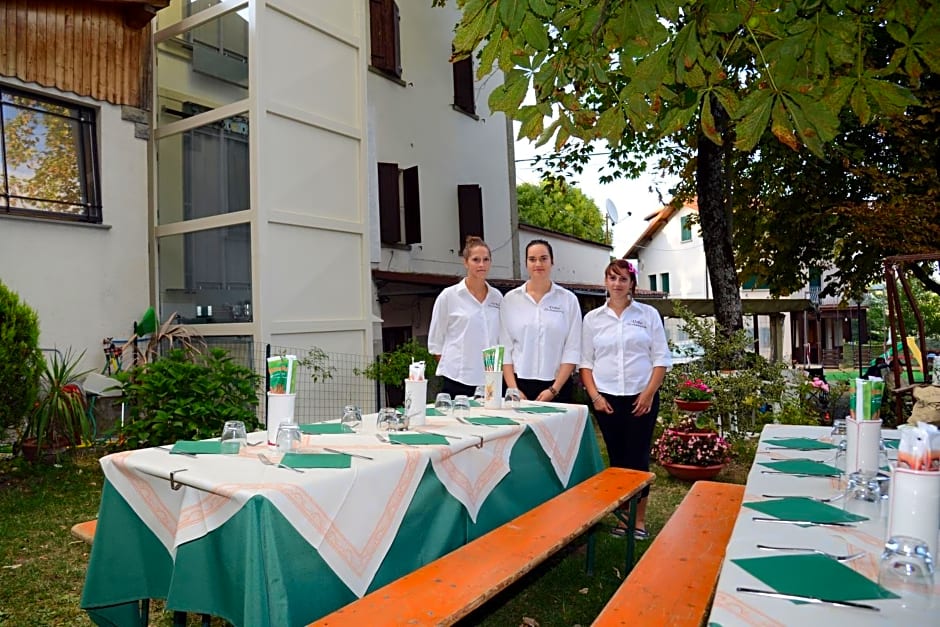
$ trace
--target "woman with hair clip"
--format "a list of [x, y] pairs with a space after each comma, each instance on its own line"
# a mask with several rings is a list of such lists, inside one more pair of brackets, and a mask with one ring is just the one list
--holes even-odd
[[435, 302], [432, 313], [428, 339], [428, 351], [438, 359], [437, 373], [443, 380], [442, 391], [450, 394], [473, 396], [476, 386], [484, 385], [483, 349], [497, 344], [499, 337], [499, 317], [502, 295], [485, 281], [491, 266], [491, 252], [489, 246], [479, 237], [467, 236], [463, 250], [463, 262], [466, 268], [466, 277], [458, 283], [443, 290]]
[[580, 358], [581, 330], [581, 310], [575, 294], [552, 281], [553, 252], [550, 243], [537, 238], [526, 245], [526, 266], [529, 276], [529, 281], [505, 294], [500, 316], [501, 324], [500, 343], [505, 347], [503, 373], [507, 388], [517, 388], [524, 399], [570, 403], [572, 398], [571, 375]]
[[[659, 407], [659, 390], [666, 372], [671, 366], [671, 357], [661, 317], [653, 307], [634, 301], [637, 279], [635, 268], [626, 260], [616, 259], [607, 266], [604, 273], [608, 299], [605, 305], [586, 313], [583, 323], [580, 374], [606, 445], [611, 466], [647, 471], [649, 467], [651, 442]], [[649, 491], [648, 486], [643, 492], [637, 511], [635, 537], [642, 540], [649, 539], [644, 522]], [[623, 526], [612, 529], [614, 535], [622, 536], [627, 532]]]

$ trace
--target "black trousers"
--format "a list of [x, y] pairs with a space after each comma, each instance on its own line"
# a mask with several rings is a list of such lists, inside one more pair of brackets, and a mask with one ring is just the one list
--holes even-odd
[[[554, 380], [545, 381], [534, 379], [525, 379], [516, 377], [518, 389], [530, 400], [535, 400], [540, 393], [553, 385]], [[552, 400], [553, 402], [568, 403], [572, 402], [573, 385], [570, 376], [559, 391], [558, 395]]]
[[476, 386], [464, 384], [455, 380], [442, 376], [441, 375], [442, 384], [441, 391], [450, 394], [452, 398], [456, 397], [458, 395], [465, 395], [472, 399]]
[[[652, 438], [660, 402], [658, 391], [654, 396], [650, 411], [644, 415], [634, 416], [633, 405], [639, 395], [623, 396], [602, 394], [613, 409], [613, 413], [609, 414], [593, 410], [607, 448], [610, 466], [645, 471], [649, 471]], [[649, 495], [649, 485], [643, 490], [642, 497]]]

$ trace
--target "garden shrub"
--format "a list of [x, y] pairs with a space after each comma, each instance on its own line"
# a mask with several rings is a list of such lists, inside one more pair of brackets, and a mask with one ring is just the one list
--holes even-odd
[[21, 425], [25, 416], [33, 405], [38, 393], [40, 377], [44, 366], [44, 359], [38, 347], [39, 330], [38, 317], [35, 311], [20, 300], [18, 295], [0, 282], [0, 426], [4, 429]]
[[121, 432], [123, 445], [130, 448], [168, 444], [184, 439], [189, 440], [205, 439], [219, 436], [226, 420], [242, 420], [249, 432], [262, 428], [257, 413], [262, 378], [250, 369], [234, 362], [224, 349], [216, 348], [204, 353], [191, 353], [178, 348], [151, 362], [141, 364], [117, 375], [124, 385], [125, 398], [130, 418]]

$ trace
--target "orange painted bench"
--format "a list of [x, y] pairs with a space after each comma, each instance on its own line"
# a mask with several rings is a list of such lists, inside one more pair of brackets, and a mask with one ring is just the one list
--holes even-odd
[[[316, 627], [379, 625], [451, 625], [480, 606], [584, 533], [589, 531], [606, 516], [628, 503], [631, 511], [630, 521], [634, 521], [636, 501], [640, 493], [655, 478], [652, 473], [616, 468], [608, 468], [501, 526], [397, 580], [312, 623]], [[628, 535], [628, 569], [632, 564], [633, 536]], [[589, 570], [592, 566], [593, 534], [588, 541]]]
[[92, 545], [96, 528], [97, 520], [95, 519], [73, 525], [70, 531], [71, 535], [91, 546]]
[[681, 627], [698, 627], [704, 623], [712, 600], [728, 543], [743, 500], [745, 486], [707, 481], [696, 482], [650, 546], [593, 623], [593, 627], [608, 627], [618, 625], [631, 625]]

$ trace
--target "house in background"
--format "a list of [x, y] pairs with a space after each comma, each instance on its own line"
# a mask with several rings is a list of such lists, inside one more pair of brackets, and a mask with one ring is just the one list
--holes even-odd
[[[741, 294], [745, 328], [755, 337], [755, 349], [766, 358], [787, 363], [822, 364], [829, 368], [838, 366], [842, 357], [842, 345], [850, 341], [857, 341], [860, 333], [863, 342], [867, 342], [867, 325], [864, 307], [842, 305], [837, 297], [819, 298], [825, 277], [825, 273], [816, 273], [804, 289], [787, 297], [773, 298], [766, 286], [758, 285], [754, 279], [742, 281]], [[703, 242], [698, 228], [693, 219], [698, 210], [696, 202], [692, 201], [678, 208], [667, 206], [647, 216], [648, 226], [623, 257], [637, 260], [640, 286], [668, 293], [669, 300], [680, 300], [697, 315], [709, 315], [713, 310]], [[680, 342], [687, 339], [681, 328], [681, 320], [670, 318], [666, 320], [667, 335], [671, 341]], [[666, 303], [650, 302], [668, 314]]]
[[[529, 233], [520, 233], [514, 209], [515, 182], [511, 131], [502, 114], [492, 115], [486, 105], [492, 82], [475, 80], [472, 59], [449, 63], [456, 8], [433, 8], [424, 0], [280, 0], [276, 3], [253, 0], [97, 0], [26, 3], [0, 0], [0, 81], [6, 149], [0, 199], [0, 278], [39, 312], [42, 346], [86, 350], [85, 368], [102, 368], [101, 338], [129, 336], [134, 322], [152, 304], [163, 321], [174, 314], [214, 345], [247, 351], [254, 362], [263, 343], [369, 356], [409, 338], [426, 336], [433, 296], [465, 274], [459, 249], [467, 234], [480, 235], [493, 247], [492, 277], [505, 290], [525, 279], [519, 260]], [[610, 249], [557, 235], [557, 280], [603, 294], [599, 275]], [[13, 147], [12, 132], [45, 149], [28, 163]]]

